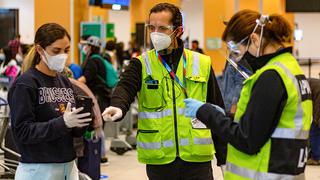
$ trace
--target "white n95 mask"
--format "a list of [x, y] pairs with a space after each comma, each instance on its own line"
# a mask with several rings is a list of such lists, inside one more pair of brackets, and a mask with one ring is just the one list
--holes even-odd
[[61, 72], [62, 72], [65, 66], [68, 56], [68, 54], [60, 54], [53, 56], [49, 55], [46, 51], [44, 51], [45, 55], [44, 61], [47, 65], [49, 69], [54, 71]]
[[87, 55], [89, 53], [90, 49], [88, 48], [91, 48], [87, 45], [83, 45], [85, 46], [82, 46], [81, 52], [85, 55]]
[[162, 50], [166, 49], [170, 46], [171, 42], [171, 40], [170, 36], [164, 33], [157, 32], [153, 32], [150, 34], [152, 43], [156, 51], [158, 52]]
[[20, 64], [23, 60], [23, 58], [20, 54], [16, 54], [16, 59]]
[[4, 61], [6, 57], [5, 56], [3, 53], [0, 53], [0, 61]]

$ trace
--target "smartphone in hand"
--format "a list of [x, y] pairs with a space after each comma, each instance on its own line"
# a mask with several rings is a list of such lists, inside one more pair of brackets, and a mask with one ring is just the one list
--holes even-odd
[[[76, 98], [76, 108], [78, 108], [83, 107], [84, 109], [79, 113], [89, 113], [87, 112], [91, 113], [91, 118], [92, 116], [92, 111], [93, 103], [92, 98], [91, 98], [88, 96], [77, 95]], [[87, 118], [89, 117], [84, 117]]]

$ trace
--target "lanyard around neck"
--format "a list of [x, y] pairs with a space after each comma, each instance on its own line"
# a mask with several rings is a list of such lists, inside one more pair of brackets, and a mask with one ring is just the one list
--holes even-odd
[[166, 62], [164, 58], [159, 54], [156, 51], [156, 55], [157, 55], [159, 60], [163, 65], [166, 69], [168, 73], [169, 73], [171, 78], [175, 80], [181, 87], [186, 97], [187, 98], [188, 98], [187, 94], [186, 83], [186, 55], [184, 51], [183, 52], [183, 85], [181, 81], [176, 74], [170, 67]]

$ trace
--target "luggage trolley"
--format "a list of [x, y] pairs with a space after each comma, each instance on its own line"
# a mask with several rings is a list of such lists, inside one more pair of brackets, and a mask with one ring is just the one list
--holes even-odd
[[14, 79], [12, 77], [8, 77], [3, 75], [0, 75], [0, 97], [6, 99], [7, 97], [8, 90], [12, 83]]
[[[7, 132], [9, 125], [9, 108], [8, 104], [6, 100], [2, 98], [0, 98], [0, 149], [6, 153], [7, 153], [16, 157], [19, 159], [21, 157], [20, 154], [5, 146], [5, 140]], [[0, 167], [2, 167], [5, 171], [1, 173], [0, 174], [0, 178], [14, 178], [15, 172], [17, 167], [19, 163], [19, 161], [14, 160], [3, 157], [3, 158], [0, 159]]]
[[6, 76], [2, 75], [0, 75], [0, 87], [5, 90], [8, 90], [10, 86], [14, 79], [11, 77]]

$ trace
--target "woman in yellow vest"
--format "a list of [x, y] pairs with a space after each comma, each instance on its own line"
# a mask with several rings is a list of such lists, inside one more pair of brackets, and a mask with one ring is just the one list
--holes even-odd
[[292, 30], [287, 20], [278, 15], [266, 16], [250, 10], [243, 10], [234, 15], [228, 23], [222, 37], [228, 46], [234, 61], [244, 58], [248, 61], [254, 72], [250, 77], [245, 80], [238, 104], [234, 121], [225, 115], [222, 109], [215, 105], [207, 104], [191, 99], [186, 99], [186, 115], [190, 117], [196, 117], [217, 134], [228, 142], [228, 149], [225, 175], [225, 179], [292, 179], [305, 179], [304, 173], [307, 156], [307, 140], [312, 117], [312, 104], [310, 87], [299, 65], [292, 54], [292, 48], [284, 46], [292, 40]]

